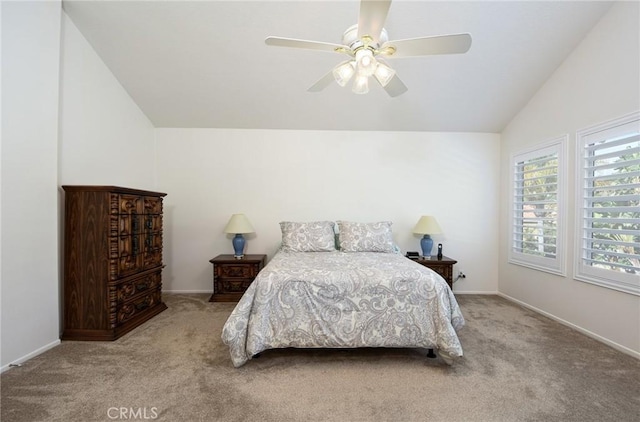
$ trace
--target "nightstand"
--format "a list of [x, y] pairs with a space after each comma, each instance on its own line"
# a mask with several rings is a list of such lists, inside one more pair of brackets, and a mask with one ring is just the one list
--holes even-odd
[[409, 258], [418, 263], [433, 270], [443, 277], [449, 286], [452, 290], [453, 282], [453, 267], [457, 262], [457, 261], [445, 256], [438, 260], [436, 256], [431, 256], [430, 259], [425, 259], [421, 257], [415, 258]]
[[211, 302], [238, 302], [244, 293], [253, 281], [259, 272], [265, 265], [266, 255], [245, 255], [240, 259], [236, 259], [232, 254], [222, 254], [208, 261], [213, 265], [213, 293], [209, 300]]

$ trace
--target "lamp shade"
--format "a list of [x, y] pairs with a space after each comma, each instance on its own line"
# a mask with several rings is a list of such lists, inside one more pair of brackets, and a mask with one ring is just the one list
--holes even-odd
[[230, 219], [224, 230], [225, 233], [238, 234], [254, 233], [255, 231], [248, 219], [244, 214], [233, 214]]
[[439, 225], [436, 220], [434, 216], [422, 216], [414, 228], [412, 233], [419, 234], [436, 234], [443, 233]]

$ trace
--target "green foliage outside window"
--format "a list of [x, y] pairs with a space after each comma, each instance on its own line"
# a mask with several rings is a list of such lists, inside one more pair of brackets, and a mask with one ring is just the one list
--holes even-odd
[[591, 182], [587, 188], [591, 193], [587, 200], [585, 216], [587, 223], [587, 246], [589, 253], [589, 260], [594, 267], [640, 275], [640, 153], [637, 142], [635, 146], [628, 144], [618, 148], [616, 155], [615, 147], [598, 149], [597, 153], [588, 158], [590, 167], [594, 169], [591, 173]]

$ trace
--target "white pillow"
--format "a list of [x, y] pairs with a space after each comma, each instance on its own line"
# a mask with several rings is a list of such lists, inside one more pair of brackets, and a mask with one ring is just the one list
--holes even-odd
[[392, 237], [391, 222], [385, 221], [370, 223], [359, 223], [342, 221], [338, 221], [340, 250], [344, 252], [378, 252], [393, 253], [395, 249]]
[[286, 222], [280, 222], [282, 234], [282, 249], [291, 252], [326, 252], [335, 251], [335, 233], [334, 229], [335, 223], [331, 221], [301, 222]]

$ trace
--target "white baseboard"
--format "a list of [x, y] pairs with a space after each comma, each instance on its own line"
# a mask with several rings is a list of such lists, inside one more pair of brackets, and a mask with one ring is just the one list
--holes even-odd
[[454, 294], [457, 295], [465, 295], [469, 294], [478, 295], [496, 295], [500, 294], [496, 291], [455, 291], [454, 289]]
[[54, 347], [59, 345], [61, 342], [59, 339], [46, 345], [24, 356], [19, 358], [8, 364], [0, 367], [0, 373], [4, 372], [9, 369], [11, 369], [16, 365], [20, 365], [25, 362], [34, 357]]
[[208, 294], [212, 294], [212, 290], [164, 290], [163, 288], [162, 293], [173, 294], [201, 294], [205, 293]]
[[640, 352], [634, 350], [619, 344], [572, 323], [547, 312], [525, 303], [519, 300], [502, 293], [498, 292], [497, 295], [531, 310], [535, 312], [543, 315], [575, 330], [605, 344], [613, 348], [638, 359], [640, 359]]

